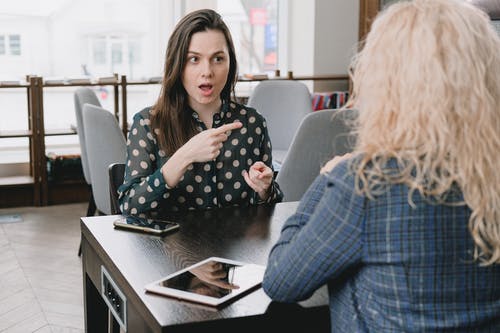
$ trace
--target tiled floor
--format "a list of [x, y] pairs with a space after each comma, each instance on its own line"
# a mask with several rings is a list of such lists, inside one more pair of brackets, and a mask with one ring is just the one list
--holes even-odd
[[52, 206], [0, 209], [0, 221], [4, 215], [20, 214], [21, 222], [0, 223], [0, 332], [20, 332], [24, 333], [31, 332], [43, 333], [84, 332], [83, 295], [81, 260], [77, 255], [80, 239], [80, 229], [79, 218], [86, 214], [87, 203]]

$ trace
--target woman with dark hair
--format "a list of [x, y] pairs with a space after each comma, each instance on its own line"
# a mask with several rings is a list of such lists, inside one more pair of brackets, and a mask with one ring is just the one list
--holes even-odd
[[283, 195], [273, 177], [271, 146], [265, 119], [255, 110], [232, 101], [237, 77], [237, 64], [234, 46], [229, 30], [218, 13], [212, 10], [204, 9], [189, 13], [177, 24], [168, 42], [162, 87], [159, 97], [154, 106], [146, 108], [136, 114], [127, 141], [127, 158], [124, 182], [119, 189], [120, 208], [123, 213], [137, 215], [148, 213], [154, 214], [237, 205], [245, 205], [280, 201]]

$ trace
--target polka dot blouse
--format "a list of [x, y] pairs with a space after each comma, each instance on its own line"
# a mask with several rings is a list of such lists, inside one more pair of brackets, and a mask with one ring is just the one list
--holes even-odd
[[[243, 123], [243, 127], [232, 131], [228, 139], [224, 143], [220, 154], [215, 161], [196, 163], [190, 165], [178, 184], [172, 188], [168, 187], [160, 171], [161, 167], [169, 158], [160, 148], [155, 133], [151, 127], [151, 108], [146, 108], [136, 114], [127, 139], [127, 158], [124, 182], [118, 189], [120, 208], [124, 214], [140, 214], [150, 213], [154, 215], [198, 209], [206, 209], [236, 205], [243, 206], [262, 203], [257, 193], [245, 182], [242, 172], [256, 162], [261, 160], [272, 169], [271, 144], [264, 117], [254, 109], [232, 102], [223, 104], [220, 113], [214, 115], [213, 128], [238, 120]], [[278, 202], [282, 200], [283, 195], [277, 183], [273, 181], [271, 188], [271, 194], [265, 202]], [[199, 131], [206, 130], [206, 126], [199, 118], [195, 111], [191, 110]]]

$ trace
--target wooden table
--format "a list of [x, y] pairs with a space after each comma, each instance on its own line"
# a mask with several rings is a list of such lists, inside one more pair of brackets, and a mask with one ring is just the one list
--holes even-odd
[[273, 206], [264, 205], [245, 208], [228, 208], [217, 210], [192, 212], [177, 220], [182, 224], [178, 231], [161, 237], [114, 229], [113, 222], [118, 216], [85, 217], [81, 219], [82, 240], [82, 261], [84, 281], [85, 323], [87, 332], [97, 332], [118, 331], [117, 320], [108, 320], [108, 307], [101, 295], [103, 270], [108, 274], [119, 294], [126, 298], [121, 329], [129, 332], [223, 332], [247, 330], [269, 329], [269, 325], [278, 325], [279, 330], [294, 331], [311, 330], [329, 332], [328, 294], [325, 287], [319, 290], [309, 299], [298, 304], [283, 304], [272, 302], [261, 288], [223, 307], [215, 309], [144, 292], [145, 285], [208, 257], [215, 256], [246, 262], [266, 265], [268, 253], [279, 236], [282, 224], [296, 210], [297, 202], [277, 204]]

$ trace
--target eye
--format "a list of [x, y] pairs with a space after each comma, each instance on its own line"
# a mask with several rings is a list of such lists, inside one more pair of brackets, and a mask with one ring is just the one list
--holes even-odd
[[196, 56], [192, 55], [194, 56], [189, 56], [188, 58], [188, 62], [193, 63], [197, 63], [199, 59], [199, 58], [200, 57]]
[[220, 63], [224, 62], [225, 58], [226, 57], [220, 56], [215, 56], [214, 58], [214, 62], [216, 63]]

